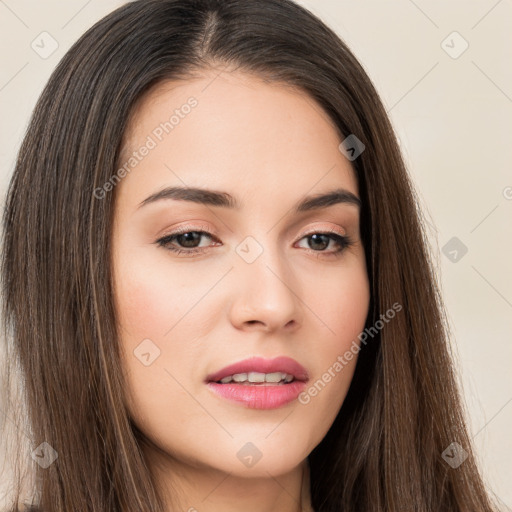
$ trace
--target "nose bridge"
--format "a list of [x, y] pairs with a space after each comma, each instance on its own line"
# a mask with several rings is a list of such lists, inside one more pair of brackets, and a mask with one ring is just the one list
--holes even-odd
[[266, 235], [248, 236], [236, 247], [237, 258], [233, 277], [237, 283], [233, 301], [233, 321], [238, 324], [260, 322], [271, 328], [283, 327], [292, 321], [299, 322], [300, 306], [299, 291], [299, 284], [294, 278], [293, 270], [289, 265], [277, 241], [271, 236]]

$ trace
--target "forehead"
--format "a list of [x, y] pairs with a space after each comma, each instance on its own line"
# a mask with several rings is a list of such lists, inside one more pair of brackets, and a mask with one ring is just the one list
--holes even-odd
[[[324, 189], [333, 186], [341, 186], [357, 194], [357, 179], [350, 163], [337, 149], [342, 139], [336, 126], [320, 105], [304, 92], [285, 84], [269, 83], [258, 77], [241, 72], [211, 72], [190, 79], [162, 82], [149, 91], [136, 105], [126, 131], [120, 161], [120, 167], [132, 159], [133, 168], [122, 181], [119, 188], [126, 189], [135, 200], [143, 191], [171, 185], [208, 187], [233, 191], [233, 195], [248, 197], [263, 192], [303, 195], [318, 188]], [[141, 159], [140, 153], [144, 146], [151, 148]]]

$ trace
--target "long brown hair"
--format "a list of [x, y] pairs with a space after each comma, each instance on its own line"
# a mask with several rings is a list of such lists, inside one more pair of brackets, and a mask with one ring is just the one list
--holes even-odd
[[[30, 462], [35, 475], [36, 501], [43, 511], [117, 512], [163, 511], [165, 507], [140, 448], [143, 437], [127, 416], [112, 284], [111, 235], [116, 189], [99, 200], [94, 191], [108, 181], [118, 168], [123, 136], [135, 105], [158, 81], [186, 78], [205, 69], [225, 64], [257, 75], [271, 82], [296, 86], [323, 108], [344, 137], [354, 134], [366, 148], [353, 163], [362, 202], [361, 229], [371, 288], [371, 303], [366, 326], [373, 326], [394, 303], [402, 305], [402, 311], [362, 347], [349, 393], [329, 432], [310, 455], [312, 505], [316, 512], [494, 511], [477, 469], [466, 428], [447, 340], [447, 328], [420, 212], [391, 124], [371, 80], [345, 44], [313, 14], [289, 0], [141, 0], [126, 4], [95, 24], [69, 50], [52, 75], [37, 104], [19, 154], [8, 192], [3, 222], [2, 284], [8, 394], [5, 422], [15, 421], [19, 438], [28, 435], [32, 451], [46, 442], [59, 456], [47, 469], [31, 461], [30, 453], [20, 451], [15, 467], [13, 510], [17, 510], [24, 467]], [[441, 453], [454, 441], [468, 453], [468, 458], [455, 469], [444, 460]], [[11, 370], [22, 383], [26, 412], [17, 411]]]

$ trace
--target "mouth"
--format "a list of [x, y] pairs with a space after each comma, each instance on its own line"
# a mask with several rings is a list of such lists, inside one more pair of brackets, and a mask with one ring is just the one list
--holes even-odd
[[205, 381], [209, 388], [218, 396], [253, 409], [273, 409], [281, 407], [296, 399], [299, 394], [303, 391], [309, 378], [306, 369], [294, 360], [287, 357], [279, 357], [272, 360], [266, 360], [262, 358], [252, 358], [229, 366], [207, 377]]

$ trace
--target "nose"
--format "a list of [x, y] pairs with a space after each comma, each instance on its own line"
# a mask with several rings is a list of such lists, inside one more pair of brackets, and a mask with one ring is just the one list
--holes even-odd
[[237, 328], [243, 330], [258, 330], [269, 332], [285, 329], [288, 333], [295, 330], [302, 324], [303, 304], [300, 298], [300, 282], [294, 275], [292, 270], [277, 253], [277, 249], [273, 251], [267, 247], [255, 261], [248, 263], [241, 258], [236, 262], [232, 278], [236, 282], [230, 312], [230, 318], [233, 325]]

